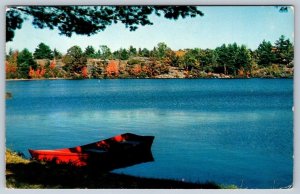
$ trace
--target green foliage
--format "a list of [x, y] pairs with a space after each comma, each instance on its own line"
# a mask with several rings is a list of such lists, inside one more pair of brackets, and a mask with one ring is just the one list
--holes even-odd
[[43, 43], [40, 43], [33, 54], [34, 58], [37, 59], [53, 59], [53, 53], [49, 46]]
[[15, 31], [16, 29], [20, 29], [22, 28], [22, 24], [24, 20], [22, 13], [20, 11], [13, 9], [8, 9], [10, 10], [6, 11], [6, 42], [11, 41], [12, 41], [15, 35]]
[[130, 65], [139, 64], [142, 62], [140, 60], [132, 58], [133, 59], [128, 60], [127, 64]]
[[61, 59], [62, 58], [62, 54], [55, 48], [53, 51], [53, 57], [56, 59]]
[[37, 65], [35, 61], [33, 59], [32, 53], [27, 49], [26, 48], [19, 52], [17, 60], [18, 68], [18, 72], [19, 76], [17, 77], [22, 78], [29, 78], [29, 68], [32, 67], [34, 69], [36, 69]]
[[91, 58], [95, 58], [95, 50], [93, 46], [87, 46], [84, 53], [86, 57]]
[[133, 57], [137, 56], [137, 49], [132, 46], [130, 46], [128, 50], [129, 57]]
[[153, 24], [148, 17], [154, 13], [157, 17], [162, 15], [168, 19], [174, 19], [190, 17], [203, 16], [203, 13], [194, 6], [9, 6], [6, 15], [6, 22], [7, 26], [6, 41], [12, 41], [14, 36], [14, 31], [21, 28], [24, 19], [27, 15], [33, 17], [33, 25], [41, 29], [45, 28], [54, 29], [54, 28], [58, 29], [61, 35], [65, 35], [71, 37], [73, 33], [84, 35], [92, 35], [105, 30], [107, 26], [110, 26], [111, 24], [120, 22], [132, 31], [136, 30], [140, 25], [144, 26]]
[[70, 73], [71, 76], [74, 77], [78, 77], [81, 73], [82, 68], [85, 66], [86, 66], [87, 59], [79, 46], [74, 46], [69, 49], [68, 50], [66, 55], [64, 56], [63, 61], [65, 63], [64, 70], [65, 70]]
[[170, 50], [168, 51], [167, 51], [165, 55], [164, 62], [171, 66], [175, 67], [179, 67], [180, 63], [180, 59], [177, 55], [176, 57], [176, 53], [174, 51]]
[[276, 58], [275, 54], [273, 50], [273, 46], [270, 41], [265, 41], [264, 39], [262, 43], [261, 43], [256, 51], [257, 57], [257, 63], [260, 65], [265, 67], [271, 65], [276, 59]]
[[252, 59], [250, 50], [245, 47], [247, 46], [241, 45], [243, 46], [239, 46], [235, 43], [227, 45], [223, 44], [221, 47], [217, 47], [215, 50], [216, 58], [216, 64], [215, 68], [216, 72], [220, 72], [221, 69], [223, 69], [223, 73], [226, 75], [232, 75], [236, 76], [237, 75], [239, 70], [245, 70], [250, 71], [251, 69], [251, 63]]
[[129, 54], [127, 50], [125, 49], [120, 49], [119, 52], [119, 59], [124, 60], [128, 60], [129, 58]]
[[192, 50], [188, 50], [188, 52], [184, 55], [183, 60], [183, 68], [186, 70], [191, 71], [193, 69], [199, 69], [200, 65], [198, 59], [197, 61], [198, 51], [197, 49], [190, 49]]
[[140, 56], [145, 57], [150, 57], [150, 52], [147, 48], [143, 48], [140, 53]]
[[99, 57], [102, 59], [111, 59], [112, 55], [110, 48], [106, 45], [100, 45], [100, 49], [98, 53], [99, 53]]
[[[274, 47], [269, 41], [263, 40], [257, 49], [252, 51], [244, 45], [237, 45], [237, 43], [229, 44], [225, 44], [215, 49], [202, 49], [198, 48], [173, 51], [164, 43], [160, 43], [151, 50], [138, 48], [138, 50], [132, 46], [127, 49], [122, 48], [112, 53], [107, 45], [101, 45], [97, 53], [92, 46], [88, 46], [83, 53], [79, 46], [72, 46], [62, 60], [55, 60], [51, 68], [47, 62], [46, 67], [45, 77], [69, 77], [78, 78], [81, 76], [83, 67], [88, 67], [88, 72], [91, 77], [96, 78], [103, 78], [105, 73], [105, 65], [110, 59], [121, 60], [119, 69], [120, 77], [125, 78], [135, 75], [132, 77], [147, 77], [151, 78], [156, 77], [190, 77], [188, 78], [210, 77], [292, 77], [294, 64], [293, 62], [294, 52], [293, 44], [282, 35], [276, 42]], [[33, 70], [37, 70], [37, 65], [28, 49], [25, 49], [19, 53], [16, 51], [10, 50], [6, 57], [6, 74], [7, 78], [27, 78], [30, 65]], [[36, 50], [35, 57], [41, 56], [48, 57], [44, 54], [50, 52], [47, 45], [41, 43]], [[95, 59], [88, 64], [85, 56], [94, 56], [101, 59]], [[53, 54], [55, 59], [61, 58], [61, 53], [54, 49]], [[159, 76], [163, 74], [170, 74], [168, 75]], [[46, 50], [48, 52], [41, 52]]]
[[246, 70], [250, 70], [251, 68], [251, 64], [252, 58], [251, 53], [249, 49], [247, 49], [245, 45], [242, 45], [238, 50], [236, 62], [238, 69], [241, 69], [242, 68]]
[[275, 43], [275, 48], [276, 48], [275, 52], [276, 56], [276, 63], [277, 63], [281, 64], [286, 65], [292, 62], [294, 57], [294, 48], [292, 44], [289, 39], [285, 39], [285, 36], [282, 35]]
[[166, 55], [167, 51], [172, 50], [165, 44], [167, 43], [161, 42], [159, 44], [158, 42], [157, 48], [157, 52], [155, 54], [156, 57], [160, 59], [164, 58]]

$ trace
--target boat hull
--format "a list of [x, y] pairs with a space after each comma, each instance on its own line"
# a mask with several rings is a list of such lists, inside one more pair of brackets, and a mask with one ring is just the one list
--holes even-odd
[[153, 161], [154, 160], [151, 152], [151, 148], [154, 138], [153, 136], [141, 136], [129, 133], [125, 133], [111, 138], [96, 142], [80, 146], [68, 148], [49, 150], [37, 150], [29, 149], [29, 152], [32, 158], [39, 161], [51, 162], [57, 164], [66, 164], [78, 166], [84, 166], [95, 167], [99, 169], [106, 170], [111, 170], [115, 169], [129, 166], [140, 163]]

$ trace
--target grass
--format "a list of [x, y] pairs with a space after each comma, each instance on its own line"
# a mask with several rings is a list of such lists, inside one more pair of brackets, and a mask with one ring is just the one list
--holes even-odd
[[221, 186], [211, 182], [201, 183], [193, 183], [174, 180], [163, 179], [145, 178], [107, 172], [101, 172], [96, 169], [90, 169], [86, 167], [77, 167], [69, 165], [59, 165], [39, 162], [25, 159], [17, 153], [6, 149], [6, 187], [9, 188], [36, 189], [40, 189], [49, 188], [53, 189], [58, 188], [89, 188], [91, 189], [96, 188], [107, 189], [112, 188], [119, 189], [123, 188], [134, 189], [228, 189], [237, 188], [231, 185], [227, 186]]

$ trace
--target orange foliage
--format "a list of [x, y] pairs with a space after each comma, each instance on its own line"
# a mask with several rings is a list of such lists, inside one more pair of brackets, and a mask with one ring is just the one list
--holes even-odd
[[82, 71], [82, 76], [85, 78], [89, 77], [88, 76], [88, 71], [86, 66], [82, 68], [81, 73]]
[[141, 75], [139, 74], [142, 72], [142, 68], [141, 65], [137, 64], [132, 68], [131, 73], [135, 76]]
[[17, 66], [15, 64], [11, 64], [7, 61], [5, 61], [5, 67], [6, 73], [15, 73], [17, 70]]
[[35, 70], [30, 66], [29, 70], [29, 74], [30, 78], [41, 78], [45, 75], [46, 71], [42, 65], [42, 67], [37, 69], [38, 70]]
[[34, 68], [33, 70], [31, 66], [30, 65], [29, 71], [29, 75], [32, 79], [33, 78], [35, 77], [35, 73]]
[[243, 69], [239, 69], [238, 72], [239, 76], [242, 76], [240, 77], [244, 76], [244, 69], [242, 68]]
[[6, 73], [16, 73], [17, 71], [17, 62], [18, 52], [16, 51], [11, 55], [13, 56], [10, 56], [8, 61], [5, 61], [5, 67]]
[[42, 69], [40, 71], [40, 77], [43, 77], [45, 75], [46, 71], [43, 66]]
[[49, 68], [50, 66], [50, 69], [54, 69], [56, 66], [56, 60], [54, 59], [55, 60], [51, 61]]
[[111, 77], [113, 76], [117, 77], [119, 74], [119, 69], [118, 62], [114, 60], [110, 60], [106, 68], [106, 72], [107, 76]]
[[186, 53], [186, 51], [180, 50], [176, 51], [175, 52], [176, 56], [181, 57], [183, 57]]

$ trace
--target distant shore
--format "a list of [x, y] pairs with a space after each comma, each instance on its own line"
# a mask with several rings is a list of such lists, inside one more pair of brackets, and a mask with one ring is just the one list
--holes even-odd
[[126, 79], [164, 79], [293, 79], [293, 77], [251, 77], [247, 78], [243, 77], [244, 78], [238, 77], [210, 77], [192, 78], [187, 78], [169, 77], [160, 77], [158, 78], [90, 78], [84, 79], [66, 78], [40, 78], [26, 79], [22, 78], [14, 79], [5, 79], [5, 81], [34, 81], [53, 80], [91, 80], [93, 79], [98, 80], [110, 80], [121, 79], [119, 80]]

